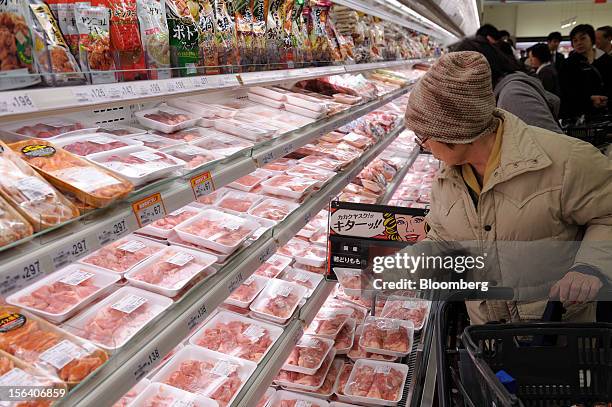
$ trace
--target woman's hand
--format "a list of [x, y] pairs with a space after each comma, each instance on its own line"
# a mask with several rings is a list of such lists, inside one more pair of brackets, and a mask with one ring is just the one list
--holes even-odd
[[595, 95], [590, 96], [592, 103], [595, 108], [602, 108], [607, 106], [608, 98], [607, 96]]

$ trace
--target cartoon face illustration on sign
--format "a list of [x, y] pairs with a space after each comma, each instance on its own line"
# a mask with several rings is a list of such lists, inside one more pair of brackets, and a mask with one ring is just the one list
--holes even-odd
[[384, 220], [385, 232], [388, 236], [389, 240], [402, 241], [412, 243], [414, 243], [426, 236], [427, 229], [425, 219], [423, 216], [415, 216], [403, 214], [384, 213], [383, 216]]

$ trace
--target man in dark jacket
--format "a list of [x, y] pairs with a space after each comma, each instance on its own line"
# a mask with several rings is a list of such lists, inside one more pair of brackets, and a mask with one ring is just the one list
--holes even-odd
[[550, 92], [560, 97], [561, 93], [558, 77], [558, 74], [555, 67], [551, 63], [551, 56], [547, 44], [540, 43], [533, 46], [528, 49], [530, 64], [533, 69], [535, 69], [536, 76], [540, 79], [545, 89]]
[[564, 55], [558, 52], [559, 46], [562, 40], [561, 32], [551, 32], [547, 38], [547, 42], [548, 46], [551, 56], [551, 62], [555, 67], [558, 73], [560, 72], [562, 66], [565, 59]]

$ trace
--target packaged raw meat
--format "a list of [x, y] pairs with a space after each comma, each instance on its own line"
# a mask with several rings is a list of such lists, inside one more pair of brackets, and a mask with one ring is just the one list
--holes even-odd
[[191, 127], [186, 129], [176, 131], [171, 133], [167, 133], [160, 131], [153, 131], [154, 134], [164, 137], [179, 141], [183, 141], [192, 144], [194, 144], [205, 139], [205, 137], [209, 136], [212, 130], [213, 132], [216, 130], [202, 127]]
[[137, 0], [137, 9], [140, 31], [140, 35], [142, 40], [146, 58], [146, 65], [148, 69], [148, 75], [150, 79], [166, 79], [171, 77], [169, 39], [169, 33], [166, 19], [165, 4], [163, 1], [155, 0], [151, 1]]
[[367, 204], [375, 204], [377, 203], [377, 199], [372, 197], [365, 196], [361, 194], [356, 194], [349, 192], [344, 192], [342, 193], [341, 193], [338, 199], [339, 201], [344, 202], [362, 203]]
[[127, 179], [135, 186], [140, 186], [152, 181], [169, 176], [176, 171], [186, 166], [185, 162], [166, 153], [143, 147], [131, 147], [130, 149], [118, 152], [110, 151], [99, 153], [90, 160]]
[[259, 363], [282, 333], [282, 329], [278, 327], [231, 313], [222, 311], [217, 314], [189, 339], [189, 344], [200, 346], [225, 354], [254, 362]]
[[[328, 399], [333, 395], [334, 387], [340, 373], [341, 368], [344, 364], [343, 359], [335, 358], [331, 366], [326, 375], [322, 385], [318, 389], [314, 391], [310, 391], [302, 390], [292, 387], [287, 386], [287, 390], [290, 390], [298, 393], [302, 393], [310, 396], [319, 398]], [[287, 373], [297, 374], [293, 372], [289, 372]]]
[[132, 146], [142, 146], [143, 142], [128, 139], [116, 137], [111, 134], [99, 132], [79, 135], [77, 136], [65, 137], [55, 140], [55, 145], [73, 154], [84, 157], [91, 158], [96, 157], [98, 153], [106, 151], [120, 152], [125, 150]]
[[328, 230], [324, 228], [314, 233], [309, 239], [310, 242], [314, 244], [322, 245], [323, 246], [327, 246], [327, 238]]
[[5, 129], [10, 133], [31, 138], [49, 139], [55, 137], [65, 135], [82, 130], [88, 130], [95, 131], [95, 128], [91, 128], [75, 120], [62, 117], [46, 117], [41, 119], [33, 120], [12, 124]]
[[294, 348], [282, 367], [283, 370], [313, 375], [320, 368], [324, 360], [333, 348], [334, 341], [326, 338], [316, 337], [309, 335], [303, 335]]
[[238, 216], [258, 224], [258, 227], [252, 234], [249, 238], [249, 240], [255, 241], [259, 239], [263, 234], [276, 225], [276, 222], [267, 219], [261, 218], [256, 217], [245, 213], [238, 213]]
[[181, 239], [199, 245], [224, 253], [232, 253], [260, 226], [252, 222], [232, 214], [225, 213], [215, 209], [204, 209], [199, 215], [184, 222], [174, 229]]
[[233, 211], [239, 213], [246, 213], [258, 203], [262, 200], [261, 196], [250, 193], [230, 190], [231, 191], [227, 193], [221, 198], [216, 201], [215, 206], [227, 210]]
[[272, 198], [267, 198], [250, 209], [249, 209], [248, 213], [255, 216], [279, 222], [283, 220], [290, 214], [299, 207], [299, 204], [284, 201]]
[[200, 118], [188, 112], [166, 106], [160, 106], [156, 108], [139, 111], [133, 114], [135, 117], [142, 126], [165, 133], [172, 133], [194, 126], [199, 119]]
[[134, 236], [128, 236], [115, 242], [109, 244], [78, 261], [84, 264], [95, 266], [103, 270], [120, 274], [122, 276], [139, 263], [155, 255], [161, 249], [166, 246], [147, 239]]
[[301, 263], [297, 260], [294, 264], [294, 268], [296, 268], [304, 270], [321, 275], [323, 275], [323, 276], [328, 274], [328, 271], [326, 266], [320, 267], [316, 267], [308, 265]]
[[149, 379], [144, 378], [139, 381], [111, 407], [128, 407], [147, 387], [150, 383]]
[[354, 361], [361, 359], [368, 359], [388, 361], [394, 361], [399, 358], [396, 356], [384, 355], [376, 353], [367, 352], [360, 344], [360, 339], [363, 332], [363, 325], [356, 326], [352, 350], [348, 352], [347, 356]]
[[64, 324], [65, 328], [77, 336], [90, 340], [102, 348], [112, 352], [119, 350], [133, 337], [157, 316], [171, 305], [173, 300], [138, 288], [127, 286], [121, 288]]
[[52, 322], [58, 324], [68, 319], [97, 298], [112, 290], [115, 283], [120, 280], [120, 276], [83, 265], [72, 264], [39, 280], [23, 289], [14, 293], [6, 298], [7, 303], [24, 308]]
[[314, 119], [318, 119], [326, 115], [326, 111], [315, 111], [287, 103], [284, 103], [284, 108], [288, 111], [305, 117]]
[[165, 150], [166, 153], [185, 162], [185, 173], [210, 163], [224, 158], [224, 156], [214, 153], [193, 145], [186, 145], [182, 146], [174, 147]]
[[164, 239], [166, 239], [175, 227], [184, 221], [193, 217], [200, 213], [201, 208], [192, 205], [188, 205], [172, 212], [163, 218], [153, 222], [145, 226], [137, 231], [138, 233], [150, 236], [158, 237]]
[[380, 316], [386, 318], [399, 319], [413, 322], [415, 330], [421, 330], [429, 313], [431, 302], [429, 301], [396, 296], [392, 296], [387, 299]]
[[247, 380], [257, 367], [255, 363], [206, 349], [198, 346], [188, 345], [178, 352], [171, 361], [154, 376], [152, 381], [164, 383], [183, 390], [208, 397], [216, 401], [222, 407], [230, 405]]
[[299, 163], [316, 168], [320, 168], [333, 171], [337, 171], [342, 165], [340, 161], [327, 156], [314, 155], [310, 155], [299, 160]]
[[275, 132], [271, 129], [265, 130], [256, 125], [232, 119], [215, 119], [215, 129], [255, 142], [259, 142], [270, 139], [274, 136]]
[[311, 392], [315, 392], [322, 386], [329, 371], [333, 363], [335, 352], [333, 349], [325, 358], [320, 368], [312, 375], [284, 370], [280, 370], [274, 381], [276, 384], [280, 385], [289, 390], [295, 389], [298, 390]]
[[253, 143], [244, 139], [237, 137], [212, 129], [207, 129], [209, 130], [203, 138], [196, 141], [192, 144], [223, 156], [230, 156], [246, 149], [253, 147]]
[[363, 403], [387, 406], [392, 406], [401, 400], [408, 371], [408, 365], [363, 359], [356, 361], [343, 392], [352, 398], [352, 402]]
[[85, 160], [63, 150], [44, 140], [36, 139], [31, 139], [11, 144], [10, 147], [19, 154], [19, 157], [27, 162], [36, 169], [49, 181], [60, 190], [72, 193], [82, 202], [95, 207], [104, 207], [116, 200], [126, 197], [132, 190], [132, 185], [124, 179]]
[[319, 268], [324, 267], [327, 261], [327, 252], [325, 247], [313, 244], [309, 244], [307, 248], [294, 254], [294, 257], [296, 261], [307, 266]]
[[356, 326], [356, 322], [354, 319], [350, 318], [342, 328], [338, 334], [335, 339], [334, 348], [338, 355], [345, 355], [350, 351], [353, 346], [354, 339]]
[[356, 296], [360, 296], [363, 291], [369, 288], [368, 281], [366, 275], [359, 269], [344, 268], [338, 267], [334, 267], [334, 273], [336, 274], [339, 283], [342, 287], [344, 291], [347, 295]]
[[[351, 319], [354, 319], [358, 325], [363, 324], [365, 320], [369, 313], [369, 309], [363, 306], [347, 301], [335, 298], [329, 297], [323, 305], [323, 307], [332, 308], [349, 308], [353, 311], [351, 315]], [[371, 300], [370, 305], [371, 307]]]
[[[276, 109], [281, 109], [285, 106], [284, 102], [275, 100], [270, 98], [259, 95], [249, 91], [247, 94], [248, 99], [253, 102], [261, 104]], [[250, 91], [253, 88], [249, 88]]]
[[276, 389], [272, 387], [269, 387], [266, 391], [264, 395], [260, 400], [256, 406], [257, 407], [269, 407], [269, 402], [272, 398], [276, 392]]
[[18, 212], [0, 195], [0, 247], [19, 241], [33, 234], [34, 230], [29, 222]]
[[336, 337], [347, 322], [352, 314], [352, 310], [349, 308], [321, 308], [305, 331], [305, 333], [315, 336], [319, 336], [332, 339], [335, 339]]
[[364, 149], [368, 147], [372, 144], [372, 140], [368, 137], [352, 132], [347, 134], [343, 137], [343, 141], [352, 146], [356, 147], [360, 149]]
[[265, 170], [261, 169], [258, 169], [253, 172], [240, 178], [233, 182], [229, 184], [229, 187], [240, 190], [240, 191], [249, 192], [264, 181], [273, 176], [273, 174]]
[[191, 96], [189, 97], [174, 98], [168, 101], [170, 105], [183, 110], [188, 111], [198, 116], [209, 119], [226, 118], [232, 117], [237, 113], [236, 109], [226, 106], [210, 103], [210, 96]]
[[142, 390], [137, 398], [135, 398], [130, 407], [217, 407], [218, 403], [210, 398], [200, 395], [188, 392], [172, 386], [162, 383], [155, 382], [149, 384]]
[[[319, 99], [305, 94], [291, 92], [286, 94], [286, 105], [288, 104], [302, 108], [307, 109], [311, 111], [324, 114], [327, 113], [327, 105]], [[290, 109], [286, 109], [290, 111]]]
[[146, 133], [141, 135], [129, 136], [130, 139], [141, 142], [146, 147], [158, 150], [164, 151], [169, 148], [186, 144], [181, 140], [175, 140], [157, 135], [153, 134]]
[[254, 274], [269, 278], [275, 278], [285, 270], [286, 270], [293, 261], [291, 258], [276, 254], [275, 254], [267, 260], [256, 270]]
[[251, 311], [263, 318], [270, 320], [274, 322], [283, 323], [292, 315], [298, 306], [301, 300], [305, 297], [307, 289], [305, 287], [289, 282], [272, 278], [260, 294], [250, 306]]
[[105, 123], [98, 128], [97, 132], [110, 134], [114, 136], [120, 137], [129, 136], [136, 136], [146, 134], [148, 130], [146, 130], [132, 126], [120, 124], [110, 123]]
[[376, 317], [371, 316], [366, 318], [366, 322], [363, 326], [363, 332], [360, 339], [360, 346], [369, 352], [392, 356], [405, 356], [410, 353], [412, 346], [414, 327], [412, 321], [406, 321], [395, 319]]
[[241, 285], [236, 288], [226, 300], [225, 303], [242, 308], [248, 308], [251, 303], [266, 286], [270, 280], [264, 277], [256, 275], [252, 275], [245, 280]]
[[0, 331], [0, 349], [33, 366], [42, 370], [53, 378], [57, 377], [71, 386], [75, 385], [107, 361], [108, 355], [103, 351], [87, 342], [82, 340], [30, 313], [19, 308], [10, 306], [0, 307], [0, 321], [4, 321], [4, 325]]
[[285, 196], [298, 199], [312, 191], [317, 183], [317, 181], [303, 176], [277, 175], [269, 179], [262, 182], [263, 191], [269, 193], [279, 196]]
[[292, 167], [286, 170], [287, 174], [294, 177], [302, 177], [308, 179], [316, 180], [315, 187], [320, 188], [335, 176], [337, 174], [333, 171], [306, 165], [300, 164]]
[[[21, 388], [34, 387], [47, 389], [56, 391], [60, 398], [68, 394], [68, 390], [66, 384], [60, 380], [49, 375], [44, 371], [35, 367], [30, 364], [18, 359], [10, 354], [0, 350], [0, 386], [4, 388]], [[39, 399], [33, 400], [33, 396], [31, 401], [23, 400], [22, 402], [16, 401], [13, 402], [3, 401], [3, 404], [8, 407], [51, 407], [52, 401], [48, 399]], [[5, 398], [9, 398], [8, 394]]]
[[344, 395], [344, 389], [352, 371], [354, 365], [351, 363], [344, 363], [340, 370], [340, 372], [336, 382], [334, 386], [334, 392], [339, 398]]
[[163, 249], [155, 255], [134, 268], [124, 276], [133, 285], [169, 297], [173, 297], [179, 294], [180, 290], [184, 287], [195, 277], [203, 274], [207, 277], [214, 274], [215, 270], [210, 267], [218, 259], [214, 256], [188, 249], [174, 246], [170, 246]]
[[[171, 245], [176, 246], [192, 249], [212, 255], [218, 258], [216, 264], [224, 264], [230, 255], [231, 254], [226, 254], [215, 251], [205, 247], [187, 242], [183, 240], [178, 236], [174, 230], [169, 234], [167, 239], [167, 243]], [[246, 245], [248, 242], [242, 245]]]
[[297, 160], [286, 158], [280, 158], [267, 164], [262, 167], [263, 169], [271, 172], [276, 174], [280, 174], [291, 169], [297, 165]]
[[270, 407], [329, 407], [329, 403], [327, 401], [301, 394], [283, 390], [280, 390], [275, 393], [270, 402]]
[[197, 203], [210, 206], [211, 205], [213, 205], [224, 196], [233, 190], [224, 187], [217, 190], [206, 195], [201, 196], [197, 199]]
[[295, 254], [302, 252], [309, 247], [309, 243], [301, 239], [294, 237], [287, 242], [284, 246], [280, 247], [277, 252], [280, 254], [293, 258]]
[[31, 167], [6, 145], [0, 141], [0, 181], [0, 194], [18, 210], [22, 216], [30, 222], [36, 231], [61, 223], [79, 215], [79, 210], [68, 200], [54, 188]]
[[367, 309], [372, 308], [373, 300], [370, 294], [366, 293], [360, 297], [348, 295], [340, 284], [337, 284], [334, 290], [333, 294], [335, 298], [343, 301], [358, 305]]
[[301, 270], [296, 268], [289, 268], [284, 272], [280, 278], [283, 280], [292, 282], [307, 288], [308, 290], [306, 296], [307, 299], [319, 284], [322, 279], [323, 281], [323, 276], [319, 274], [313, 273], [305, 270]]

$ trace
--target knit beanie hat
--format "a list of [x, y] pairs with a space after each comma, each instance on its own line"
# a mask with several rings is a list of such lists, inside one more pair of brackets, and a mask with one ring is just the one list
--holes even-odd
[[459, 144], [467, 144], [481, 136], [495, 131], [497, 123], [493, 113], [496, 108], [496, 102], [492, 87], [490, 66], [484, 56], [477, 52], [465, 51], [445, 54], [435, 62], [428, 72], [420, 79], [410, 94], [405, 117], [406, 127], [414, 132], [418, 137], [446, 143]]

